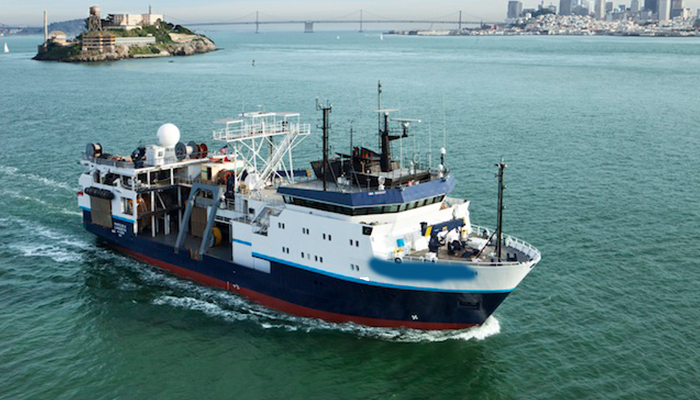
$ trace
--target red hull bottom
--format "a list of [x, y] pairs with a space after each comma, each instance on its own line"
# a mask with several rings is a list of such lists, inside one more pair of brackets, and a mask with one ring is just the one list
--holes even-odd
[[239, 285], [217, 279], [168, 263], [120, 247], [114, 246], [120, 251], [136, 259], [168, 271], [174, 274], [197, 282], [205, 285], [239, 293], [247, 298], [260, 304], [296, 316], [321, 319], [329, 322], [340, 323], [351, 322], [362, 325], [377, 327], [400, 328], [400, 327], [423, 330], [448, 330], [463, 329], [475, 326], [455, 323], [437, 323], [391, 320], [378, 319], [353, 316], [333, 313], [314, 309], [302, 306], [244, 288]]

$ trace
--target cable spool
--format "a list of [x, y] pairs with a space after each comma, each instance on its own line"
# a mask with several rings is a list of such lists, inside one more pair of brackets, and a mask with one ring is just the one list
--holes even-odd
[[205, 143], [201, 143], [199, 146], [200, 156], [199, 158], [206, 158], [208, 155], [208, 147]]
[[93, 187], [89, 187], [84, 190], [85, 195], [86, 194], [87, 194], [92, 197], [95, 197], [107, 200], [111, 200], [114, 199], [115, 195], [111, 192], [107, 190]]
[[228, 180], [235, 176], [235, 172], [230, 170], [222, 170], [218, 173], [217, 178], [217, 182], [219, 185], [223, 185], [227, 184]]
[[198, 157], [198, 148], [197, 144], [193, 141], [191, 141], [187, 143], [188, 156], [192, 159], [197, 159]]
[[186, 145], [182, 142], [178, 142], [175, 146], [175, 155], [178, 161], [181, 161], [185, 159], [188, 155], [188, 146]]
[[87, 157], [92, 158], [99, 158], [103, 153], [103, 148], [101, 144], [99, 143], [89, 143], [86, 147], [86, 153]]

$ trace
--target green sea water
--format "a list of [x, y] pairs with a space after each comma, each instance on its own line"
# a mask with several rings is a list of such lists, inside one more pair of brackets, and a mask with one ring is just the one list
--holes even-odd
[[[257, 399], [700, 399], [700, 298], [697, 287], [700, 277], [700, 39], [584, 37], [504, 37], [420, 38], [351, 33], [283, 33], [255, 34], [210, 32], [222, 50], [202, 56], [83, 65], [32, 62], [39, 37], [5, 37], [12, 53], [0, 55], [0, 399], [224, 398]], [[316, 125], [315, 99], [333, 102], [333, 151], [347, 151], [352, 121], [355, 143], [376, 146], [376, 81], [384, 84], [383, 106], [402, 109], [401, 116], [423, 120], [403, 151], [425, 154], [447, 147], [447, 161], [459, 180], [454, 195], [471, 200], [474, 223], [495, 225], [496, 186], [493, 164], [503, 155], [508, 163], [505, 230], [535, 245], [544, 254], [541, 262], [483, 327], [457, 332], [432, 332], [370, 328], [290, 317], [231, 295], [176, 278], [109, 251], [83, 230], [76, 199], [80, 155], [87, 142], [100, 141], [108, 152], [129, 154], [139, 143], [153, 143], [158, 126], [171, 121], [181, 128], [184, 140], [211, 141], [211, 121], [247, 110], [300, 111], [305, 121]], [[303, 161], [320, 156], [320, 136], [316, 130], [297, 152]]]

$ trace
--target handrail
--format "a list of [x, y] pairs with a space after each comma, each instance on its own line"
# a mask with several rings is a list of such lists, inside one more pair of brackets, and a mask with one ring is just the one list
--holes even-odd
[[[504, 235], [504, 239], [507, 247], [513, 248], [521, 252], [527, 256], [529, 260], [523, 261], [490, 261], [468, 260], [460, 261], [456, 260], [438, 259], [435, 263], [446, 264], [450, 264], [487, 267], [502, 266], [515, 266], [527, 263], [538, 263], [541, 259], [541, 253], [534, 247], [528, 243], [522, 240], [509, 235]], [[431, 260], [425, 257], [419, 257], [408, 255], [402, 257], [404, 261], [431, 262]], [[471, 226], [474, 232], [482, 232], [486, 229], [491, 233], [494, 229], [472, 224]]]
[[233, 128], [224, 128], [213, 130], [213, 139], [220, 141], [233, 141], [248, 138], [262, 136], [268, 136], [284, 134], [309, 135], [311, 127], [310, 124], [286, 124], [282, 121], [275, 124], [270, 125], [262, 123], [250, 124], [246, 124]]

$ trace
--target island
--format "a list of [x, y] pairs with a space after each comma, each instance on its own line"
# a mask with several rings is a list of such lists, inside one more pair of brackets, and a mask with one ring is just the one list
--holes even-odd
[[42, 61], [85, 62], [113, 61], [130, 58], [144, 58], [182, 56], [206, 53], [217, 49], [215, 43], [204, 35], [195, 33], [185, 27], [165, 22], [163, 15], [152, 13], [150, 8], [148, 14], [109, 14], [106, 19], [102, 19], [99, 6], [92, 6], [90, 10], [90, 15], [85, 22], [86, 31], [78, 35], [73, 39], [68, 39], [66, 34], [61, 31], [48, 32], [45, 13], [44, 36], [44, 43], [38, 46], [38, 52], [34, 59]]

